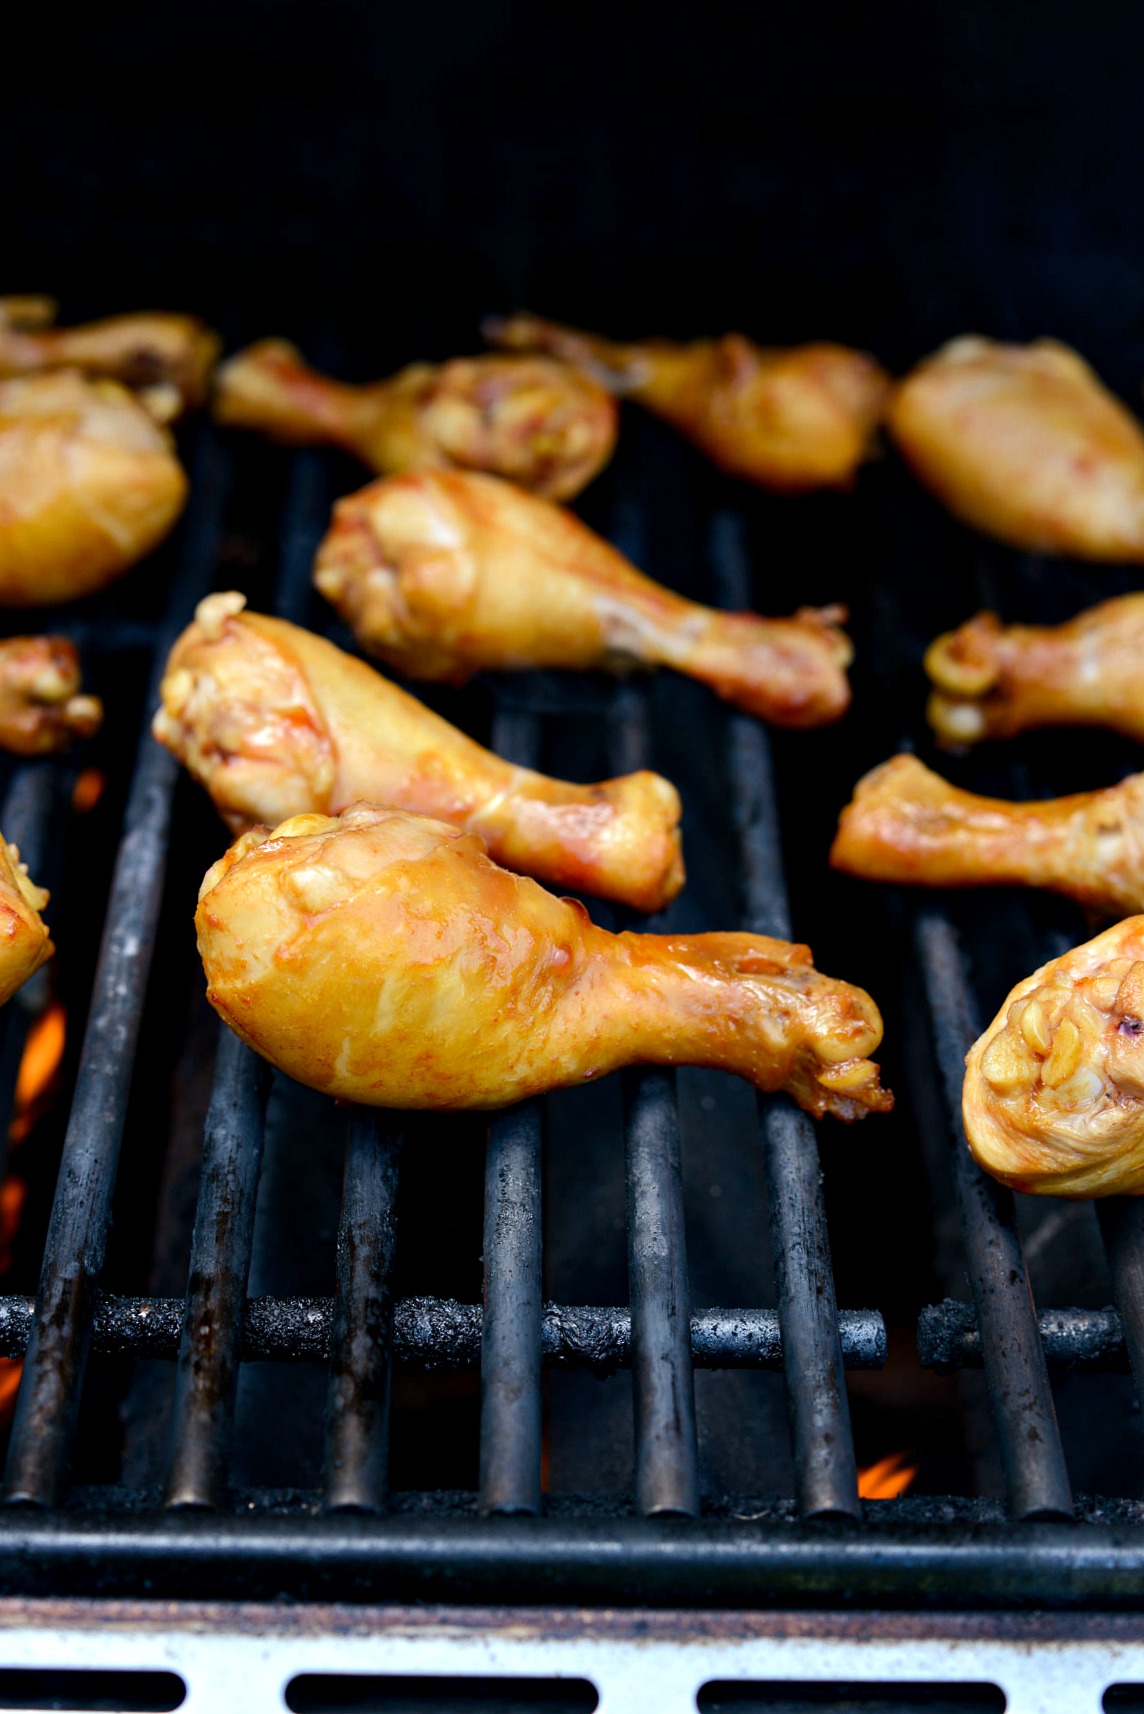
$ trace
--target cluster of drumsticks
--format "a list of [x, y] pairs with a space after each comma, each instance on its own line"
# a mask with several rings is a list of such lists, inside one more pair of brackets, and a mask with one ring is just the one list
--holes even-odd
[[[724, 471], [782, 492], [850, 486], [882, 425], [917, 476], [961, 519], [1020, 548], [1144, 563], [1144, 431], [1077, 355], [1051, 340], [1020, 347], [959, 338], [895, 383], [870, 356], [830, 344], [764, 350], [743, 338], [622, 345], [522, 315], [485, 328], [500, 351], [353, 387], [318, 374], [286, 343], [264, 340], [220, 366], [218, 338], [193, 317], [143, 314], [58, 330], [46, 299], [0, 299], [0, 605], [44, 605], [94, 592], [147, 553], [174, 524], [188, 492], [166, 423], [212, 394], [216, 418], [295, 444], [341, 444], [382, 476], [336, 504], [313, 577], [367, 652], [412, 678], [462, 682], [478, 669], [674, 667], [749, 713], [791, 727], [833, 722], [849, 704], [844, 609], [803, 609], [788, 619], [709, 610], [651, 582], [557, 502], [576, 496], [612, 454], [619, 396], [635, 399], [679, 428]], [[206, 598], [168, 661], [154, 732], [206, 787], [237, 841], [204, 878], [196, 921], [211, 1004], [242, 1038], [297, 1079], [344, 1098], [395, 1107], [493, 1107], [641, 1061], [719, 1066], [847, 1120], [891, 1105], [871, 1060], [883, 1026], [868, 994], [815, 972], [807, 948], [749, 934], [611, 934], [530, 877], [655, 912], [683, 886], [678, 793], [649, 771], [587, 786], [551, 779], [493, 755], [357, 658], [285, 621], [248, 612], [240, 593]], [[1023, 1189], [1078, 1196], [1144, 1189], [1144, 914], [1049, 964], [1016, 989], [968, 1057], [964, 1109], [970, 1145], [986, 1169]], [[958, 792], [907, 755], [860, 781], [830, 855], [835, 867], [869, 878], [943, 886], [1006, 882], [1051, 887], [1107, 914], [1144, 910], [1144, 774], [1104, 791], [1020, 806]], [[929, 648], [930, 723], [951, 747], [1050, 724], [1091, 723], [1144, 737], [1144, 593], [1107, 602], [1061, 627], [1008, 627], [984, 613]], [[0, 742], [22, 754], [44, 753], [98, 727], [99, 703], [80, 694], [75, 650], [61, 638], [17, 638], [0, 645]], [[0, 839], [0, 1000], [50, 955], [42, 893]]]

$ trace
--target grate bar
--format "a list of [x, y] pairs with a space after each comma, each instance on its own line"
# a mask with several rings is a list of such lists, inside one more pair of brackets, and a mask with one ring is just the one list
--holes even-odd
[[[3, 1490], [7, 1501], [49, 1505], [58, 1498], [67, 1474], [90, 1335], [91, 1314], [102, 1268], [121, 1138], [160, 905], [177, 763], [145, 730], [140, 741], [111, 888], [90, 1011], [44, 1251], [35, 1318], [13, 1424]], [[174, 595], [157, 639], [147, 707], [154, 707], [168, 650], [210, 586], [227, 495], [226, 466], [214, 433], [206, 425], [200, 431], [191, 477], [196, 504], [186, 518]]]
[[[1048, 1367], [1075, 1368], [1091, 1372], [1126, 1372], [1130, 1365], [1121, 1316], [1113, 1309], [1091, 1310], [1070, 1308], [1039, 1311], [1037, 1319], [1038, 1332]], [[950, 1299], [921, 1309], [918, 1325], [918, 1353], [921, 1366], [944, 1372], [983, 1366], [982, 1341], [973, 1304]]]
[[174, 1436], [164, 1499], [167, 1507], [215, 1507], [225, 1491], [243, 1332], [242, 1320], [253, 1242], [255, 1210], [270, 1074], [267, 1065], [221, 1024], [213, 1092], [205, 1126], [203, 1172], [196, 1212], [172, 1414]]
[[1144, 1205], [1138, 1198], [1119, 1198], [1098, 1199], [1096, 1209], [1111, 1271], [1114, 1297], [1119, 1313], [1123, 1342], [1126, 1348], [1138, 1394], [1144, 1405]]
[[923, 909], [916, 917], [915, 939], [934, 1025], [935, 1044], [955, 1142], [952, 1167], [961, 1214], [969, 1277], [981, 1338], [983, 1361], [999, 1443], [1009, 1508], [1015, 1518], [1073, 1515], [1072, 1496], [1011, 1192], [979, 1170], [963, 1141], [961, 1101], [965, 1053], [980, 1032], [955, 930], [937, 910]]
[[[760, 1120], [798, 1504], [803, 1516], [860, 1515], [857, 1475], [816, 1135], [812, 1121], [786, 1100], [760, 1100]], [[747, 930], [789, 940], [791, 932], [769, 742], [761, 725], [745, 716], [729, 716], [730, 796], [742, 853]], [[711, 549], [720, 604], [735, 610], [750, 605], [750, 580], [741, 520], [725, 511], [714, 518]]]
[[384, 1504], [387, 1488], [389, 1405], [393, 1328], [392, 1268], [396, 1243], [396, 1207], [402, 1134], [376, 1113], [364, 1108], [353, 1108], [348, 1122], [342, 1209], [337, 1242], [337, 1273], [330, 1346], [331, 1369], [327, 1401], [324, 1494], [325, 1510], [379, 1510]]

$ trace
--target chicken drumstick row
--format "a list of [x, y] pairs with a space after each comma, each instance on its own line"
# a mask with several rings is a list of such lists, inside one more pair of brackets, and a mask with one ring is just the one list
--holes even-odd
[[167, 313], [142, 313], [118, 315], [80, 326], [62, 329], [52, 326], [57, 308], [51, 298], [37, 297], [0, 297], [0, 377], [71, 367], [90, 375], [112, 378], [129, 387], [149, 393], [164, 389], [171, 395], [158, 414], [169, 415], [181, 408], [191, 408], [204, 403], [211, 374], [221, 349], [221, 340], [198, 317]]
[[962, 887], [1001, 884], [1036, 886], [1061, 893], [1105, 915], [1144, 910], [1144, 774], [1131, 775], [1114, 787], [1050, 800], [1016, 803], [985, 797], [952, 787], [911, 755], [898, 755], [858, 782], [852, 801], [842, 813], [829, 860], [834, 868], [866, 879], [941, 887]]
[[611, 457], [616, 437], [616, 407], [608, 393], [574, 369], [544, 357], [487, 356], [455, 359], [439, 367], [418, 362], [388, 380], [357, 386], [333, 380], [307, 366], [296, 349], [283, 340], [264, 340], [231, 358], [218, 372], [214, 410], [221, 423], [260, 431], [289, 444], [335, 444], [349, 451], [379, 473], [435, 467], [489, 470], [552, 499], [570, 499], [580, 492]]
[[524, 313], [486, 322], [483, 331], [493, 343], [516, 350], [548, 352], [572, 363], [619, 395], [636, 400], [675, 426], [724, 472], [785, 493], [852, 485], [858, 465], [871, 455], [873, 439], [892, 382], [873, 357], [835, 344], [819, 343], [790, 348], [760, 348], [739, 334], [681, 344], [660, 340], [621, 344]]
[[674, 936], [609, 933], [593, 924], [582, 907], [496, 866], [478, 835], [402, 812], [357, 805], [336, 818], [308, 814], [245, 834], [203, 879], [196, 921], [209, 1001], [241, 1038], [296, 1079], [344, 1099], [394, 1107], [447, 1109], [496, 1107], [635, 1063], [691, 1063], [736, 1071], [767, 1091], [786, 1089], [806, 1110], [852, 1119], [892, 1105], [867, 1054], [881, 1041], [881, 1016], [865, 992], [816, 973], [807, 948], [746, 933]]
[[985, 611], [931, 644], [924, 661], [934, 687], [927, 709], [929, 721], [940, 741], [956, 749], [986, 738], [1006, 738], [1034, 728], [1065, 725], [1099, 725], [1144, 742], [1144, 593], [1110, 599], [1057, 626], [1002, 625], [995, 614]]
[[577, 669], [667, 665], [706, 683], [721, 696], [754, 714], [786, 726], [816, 727], [839, 718], [848, 705], [850, 645], [835, 623], [845, 617], [844, 608], [802, 609], [791, 618], [765, 620], [752, 613], [722, 613], [688, 601], [644, 577], [617, 551], [568, 512], [493, 477], [456, 472], [422, 472], [381, 480], [338, 502], [315, 563], [315, 583], [352, 627], [364, 649], [411, 677], [462, 682], [480, 668], [564, 667]]
[[235, 833], [263, 819], [274, 823], [304, 811], [337, 812], [361, 798], [431, 815], [482, 835], [497, 860], [554, 884], [602, 895], [646, 911], [663, 908], [683, 886], [679, 795], [668, 781], [647, 770], [595, 785], [575, 785], [513, 765], [483, 748], [365, 664], [297, 626], [245, 611], [243, 596], [230, 592], [206, 598], [169, 656], [153, 733], [189, 767]]
[[1076, 1197], [1144, 1193], [1144, 916], [1135, 915], [1054, 960], [1017, 985], [968, 1055], [962, 1102], [966, 1132], [972, 1152], [985, 1170], [1020, 1191]]

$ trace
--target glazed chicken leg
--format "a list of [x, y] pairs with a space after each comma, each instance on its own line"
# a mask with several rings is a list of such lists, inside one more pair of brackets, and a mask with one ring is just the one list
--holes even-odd
[[51, 298], [0, 298], [0, 378], [65, 367], [117, 380], [130, 388], [154, 395], [164, 389], [171, 397], [158, 414], [166, 416], [204, 403], [211, 373], [221, 350], [221, 341], [198, 317], [166, 313], [141, 313], [114, 316], [85, 325], [62, 329], [52, 326], [57, 308]]
[[569, 366], [541, 357], [486, 356], [455, 359], [441, 366], [416, 363], [388, 380], [356, 386], [330, 379], [307, 366], [296, 349], [282, 340], [264, 340], [229, 360], [218, 373], [214, 414], [224, 424], [258, 430], [289, 444], [335, 444], [351, 452], [380, 474], [428, 467], [489, 470], [554, 500], [577, 495], [612, 456], [616, 435], [616, 407], [607, 392]]
[[1006, 738], [1036, 727], [1095, 724], [1144, 742], [1144, 594], [1131, 594], [1101, 603], [1061, 626], [1003, 626], [995, 614], [986, 611], [931, 644], [924, 661], [935, 688], [928, 705], [928, 718], [940, 741], [952, 747], [967, 746], [984, 738]]
[[1144, 773], [1131, 776], [1111, 788], [1045, 801], [1015, 803], [984, 797], [952, 787], [911, 755], [899, 755], [862, 778], [841, 818], [829, 861], [835, 868], [866, 879], [941, 887], [961, 887], [1002, 884], [1035, 886], [1061, 893], [1104, 915], [1144, 910]]
[[546, 1090], [576, 1085], [633, 1062], [690, 1063], [736, 1071], [766, 1091], [785, 1089], [807, 1110], [851, 1119], [892, 1104], [867, 1056], [881, 1040], [881, 1019], [868, 994], [815, 972], [807, 948], [748, 934], [673, 936], [609, 933], [593, 924], [582, 907], [496, 866], [479, 836], [420, 817], [361, 804], [335, 819], [309, 814], [244, 835], [204, 878], [196, 920], [210, 1003], [244, 1040], [294, 1078], [336, 1096], [392, 1107], [445, 1109], [498, 1107]]
[[492, 343], [518, 350], [547, 352], [575, 364], [616, 393], [636, 400], [677, 428], [723, 471], [779, 492], [851, 487], [858, 465], [869, 457], [891, 381], [873, 357], [836, 344], [818, 343], [789, 348], [760, 348], [739, 334], [682, 344], [659, 340], [622, 344], [525, 314], [487, 321], [484, 331]]
[[1144, 430], [1073, 350], [1053, 340], [1038, 340], [1027, 346], [1003, 345], [976, 336], [957, 339], [918, 366], [894, 391], [887, 414], [887, 427], [914, 473], [957, 518], [1016, 547], [1089, 559], [1138, 563], [1144, 561]]
[[1022, 1192], [1078, 1197], [1144, 1193], [1144, 917], [1137, 914], [1056, 959], [1017, 985], [967, 1056], [962, 1108], [972, 1154], [986, 1171]]
[[26, 865], [21, 862], [18, 847], [6, 843], [0, 835], [0, 1004], [6, 1002], [54, 952], [49, 932], [40, 915], [50, 899], [47, 891], [34, 885], [29, 878]]
[[98, 698], [80, 694], [80, 672], [76, 647], [63, 637], [15, 637], [0, 641], [0, 748], [22, 756], [41, 755], [65, 749], [73, 740], [91, 736], [101, 725], [103, 708]]
[[185, 503], [187, 483], [168, 437], [131, 393], [112, 380], [89, 381], [73, 370], [0, 381], [0, 604], [18, 606], [59, 603], [100, 589], [151, 550], [167, 534]]
[[573, 785], [511, 764], [483, 748], [369, 667], [328, 642], [286, 622], [243, 611], [244, 597], [234, 593], [209, 596], [171, 652], [153, 730], [208, 790], [233, 832], [309, 810], [336, 813], [361, 798], [437, 817], [482, 835], [497, 860], [556, 885], [599, 894], [645, 911], [663, 908], [683, 885], [678, 793], [668, 781], [647, 770], [597, 785]]
[[493, 477], [428, 471], [377, 482], [336, 503], [333, 523], [315, 562], [315, 583], [353, 628], [363, 648], [412, 677], [462, 682], [480, 668], [566, 667], [577, 669], [668, 665], [709, 685], [717, 694], [764, 718], [789, 726], [818, 726], [838, 718], [848, 706], [850, 646], [835, 622], [845, 618], [844, 608], [802, 609], [791, 619], [717, 612], [684, 599], [648, 579], [571, 514]]

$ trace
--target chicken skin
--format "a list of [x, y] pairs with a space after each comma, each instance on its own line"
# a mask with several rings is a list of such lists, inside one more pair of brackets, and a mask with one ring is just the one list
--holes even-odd
[[608, 932], [594, 925], [583, 908], [495, 865], [479, 835], [399, 811], [358, 804], [335, 819], [311, 813], [247, 833], [206, 873], [195, 921], [211, 1005], [245, 1042], [301, 1082], [345, 1099], [397, 1108], [494, 1108], [636, 1063], [695, 1064], [738, 1072], [766, 1091], [785, 1089], [810, 1112], [852, 1119], [892, 1105], [868, 1057], [881, 1040], [881, 1017], [867, 993], [816, 973], [807, 948], [744, 933], [673, 936]]
[[155, 547], [171, 529], [185, 502], [188, 485], [169, 438], [132, 394], [110, 379], [90, 381], [71, 370], [0, 381], [0, 605], [57, 604], [99, 590]]
[[834, 868], [865, 879], [940, 887], [965, 887], [1000, 884], [1033, 886], [1058, 892], [1103, 915], [1119, 915], [1144, 909], [1144, 774], [1132, 775], [1113, 787], [1051, 800], [1016, 803], [980, 796], [951, 786], [910, 755], [899, 755], [865, 776], [842, 815], [829, 859]]
[[245, 598], [233, 593], [208, 597], [170, 654], [153, 731], [206, 788], [233, 832], [309, 811], [335, 814], [362, 798], [445, 820], [463, 830], [480, 832], [496, 860], [555, 885], [598, 894], [645, 911], [662, 909], [683, 886], [679, 795], [668, 781], [648, 770], [588, 787], [566, 783], [508, 763], [468, 737], [369, 667], [322, 639], [286, 622], [243, 611]]
[[220, 338], [197, 317], [167, 313], [140, 313], [114, 316], [65, 330], [53, 327], [56, 307], [51, 298], [0, 298], [0, 378], [71, 367], [89, 375], [111, 378], [148, 395], [153, 414], [165, 418], [205, 402], [211, 375], [221, 350]]
[[92, 736], [102, 723], [102, 705], [98, 698], [80, 694], [80, 670], [76, 649], [70, 641], [54, 635], [0, 639], [0, 749], [23, 756], [37, 756], [66, 749], [73, 740]]
[[836, 344], [818, 343], [788, 348], [761, 348], [739, 334], [681, 344], [660, 340], [621, 344], [526, 314], [488, 321], [483, 330], [493, 343], [516, 350], [548, 352], [574, 364], [617, 394], [635, 400], [682, 432], [722, 471], [775, 491], [792, 493], [823, 488], [850, 488], [859, 465], [871, 455], [874, 437], [891, 385], [889, 376], [871, 356]]
[[707, 684], [720, 696], [780, 726], [811, 727], [837, 720], [848, 706], [850, 645], [835, 623], [845, 617], [844, 608], [802, 609], [792, 618], [764, 619], [750, 613], [722, 613], [693, 603], [652, 582], [570, 513], [495, 478], [455, 472], [425, 472], [381, 480], [340, 501], [315, 563], [315, 584], [349, 623], [365, 649], [411, 677], [462, 682], [481, 668], [558, 667], [622, 671], [631, 667], [668, 665]]
[[571, 367], [547, 358], [488, 355], [455, 359], [438, 367], [418, 362], [388, 380], [357, 386], [333, 380], [308, 367], [297, 350], [285, 341], [263, 340], [229, 360], [218, 373], [214, 413], [221, 423], [260, 431], [289, 444], [334, 444], [348, 450], [379, 474], [435, 467], [488, 470], [551, 499], [567, 499], [576, 496], [611, 458], [617, 431], [616, 405], [608, 393]]
[[1020, 549], [1105, 561], [1144, 562], [1144, 430], [1072, 349], [1047, 338], [1026, 346], [1006, 345], [973, 336], [956, 339], [919, 365], [893, 392], [886, 426], [918, 479], [960, 520]]
[[7, 844], [0, 835], [0, 1004], [6, 1002], [54, 952], [47, 927], [39, 916], [49, 901], [49, 892], [32, 884], [16, 846]]
[[1135, 915], [1057, 958], [1017, 985], [968, 1055], [962, 1101], [966, 1132], [973, 1155], [987, 1172], [1020, 1191], [1077, 1198], [1144, 1193], [1144, 916]]
[[1049, 726], [1090, 725], [1105, 727], [1144, 742], [1144, 594], [1131, 594], [1106, 601], [1057, 626], [1003, 626], [995, 614], [985, 611], [932, 643], [925, 657], [925, 667], [935, 687], [928, 704], [928, 719], [940, 741], [950, 748], [966, 747], [984, 738], [1007, 738], [1027, 730]]

